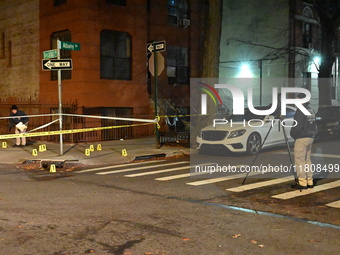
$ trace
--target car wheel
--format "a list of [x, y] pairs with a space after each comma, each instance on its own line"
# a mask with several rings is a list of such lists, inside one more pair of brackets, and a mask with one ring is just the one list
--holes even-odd
[[251, 133], [248, 138], [247, 143], [247, 153], [251, 155], [255, 155], [255, 154], [259, 153], [259, 152], [261, 148], [261, 138], [259, 134], [257, 133]]

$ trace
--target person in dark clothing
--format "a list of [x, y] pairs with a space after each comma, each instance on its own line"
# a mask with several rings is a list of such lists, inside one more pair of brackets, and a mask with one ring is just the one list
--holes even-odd
[[[26, 132], [27, 128], [28, 121], [28, 117], [26, 115], [24, 111], [20, 111], [16, 105], [13, 105], [11, 109], [11, 113], [10, 116], [15, 118], [10, 118], [10, 122], [9, 126], [10, 128], [14, 127], [15, 131], [15, 134], [18, 134]], [[17, 137], [16, 140], [14, 147], [17, 147], [26, 146], [26, 137]]]
[[[312, 166], [311, 157], [312, 143], [313, 145], [314, 138], [317, 134], [317, 128], [315, 115], [315, 111], [305, 102], [304, 106], [312, 115], [306, 115], [298, 108], [294, 116], [294, 120], [297, 122], [296, 126], [292, 127], [290, 133], [291, 137], [295, 140], [294, 147], [294, 152], [295, 170], [297, 174], [298, 181], [298, 185], [292, 185], [293, 188], [303, 189], [312, 188], [314, 187], [313, 180]], [[297, 95], [297, 98], [304, 98], [305, 94], [301, 93]]]

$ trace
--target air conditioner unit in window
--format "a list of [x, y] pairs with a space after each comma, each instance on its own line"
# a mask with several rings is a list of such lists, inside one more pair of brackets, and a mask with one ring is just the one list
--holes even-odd
[[183, 18], [181, 21], [181, 25], [183, 25], [185, 27], [189, 27], [190, 25], [190, 20], [188, 19]]

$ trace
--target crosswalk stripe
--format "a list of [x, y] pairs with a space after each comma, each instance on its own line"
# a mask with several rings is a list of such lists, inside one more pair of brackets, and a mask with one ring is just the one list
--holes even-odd
[[[191, 172], [189, 173], [188, 173], [176, 175], [169, 176], [157, 178], [154, 180], [161, 181], [167, 181], [177, 179], [184, 178], [192, 176], [203, 175], [204, 175], [208, 173]], [[201, 164], [193, 166], [190, 167], [193, 168], [197, 166], [211, 165], [215, 163], [204, 163], [206, 164]]]
[[177, 179], [188, 177], [192, 174], [190, 173], [185, 173], [187, 174], [183, 174], [177, 175], [169, 176], [157, 178], [154, 180], [161, 181], [167, 181]]
[[290, 199], [296, 197], [307, 195], [325, 190], [335, 188], [340, 186], [340, 180], [338, 180], [333, 182], [332, 182], [317, 186], [316, 186], [312, 189], [304, 190], [303, 189], [301, 193], [300, 190], [297, 190], [280, 194], [272, 196], [274, 198], [286, 200], [286, 199]]
[[185, 173], [187, 174], [182, 174], [170, 176], [163, 177], [157, 178], [154, 180], [161, 181], [167, 181], [177, 179], [184, 178], [188, 177], [201, 175], [205, 175], [207, 173]]
[[101, 175], [111, 174], [118, 173], [134, 171], [139, 170], [154, 168], [165, 166], [169, 166], [181, 164], [187, 163], [190, 161], [180, 161], [182, 162], [177, 162], [165, 164], [160, 164], [148, 166], [142, 167], [138, 167], [126, 169], [120, 170], [111, 171], [103, 172], [96, 173], [96, 174]]
[[315, 153], [310, 155], [312, 156], [326, 158], [335, 158], [340, 159], [340, 155], [328, 154]]
[[169, 172], [182, 170], [191, 168], [189, 167], [191, 166], [183, 166], [185, 167], [172, 168], [170, 169], [160, 170], [148, 172], [139, 173], [135, 174], [125, 175], [125, 177], [136, 177], [149, 175], [153, 175], [155, 174]]
[[326, 204], [326, 206], [332, 207], [335, 208], [340, 208], [340, 200], [336, 201]]
[[258, 188], [272, 185], [290, 181], [294, 180], [295, 179], [291, 176], [287, 177], [281, 178], [265, 181], [259, 182], [256, 183], [239, 186], [232, 188], [226, 189], [226, 190], [234, 192], [240, 192]]
[[108, 169], [113, 169], [122, 167], [133, 166], [147, 164], [158, 162], [162, 162], [166, 160], [154, 160], [152, 161], [148, 161], [136, 163], [124, 164], [109, 166], [97, 168], [90, 169], [77, 171], [74, 173], [82, 173], [96, 171]]
[[[243, 173], [241, 174], [237, 174], [225, 177], [214, 178], [200, 181], [192, 182], [187, 183], [187, 185], [198, 186], [203, 185], [220, 182], [227, 181], [240, 178], [243, 178], [247, 175]], [[248, 176], [258, 175], [259, 173], [254, 172], [250, 172]]]

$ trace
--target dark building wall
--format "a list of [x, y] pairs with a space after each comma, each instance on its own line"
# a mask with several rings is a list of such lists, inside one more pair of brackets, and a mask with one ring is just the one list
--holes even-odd
[[38, 71], [40, 66], [39, 57], [39, 42], [38, 38], [39, 34], [39, 22], [38, 18], [39, 12], [38, 4], [39, 0], [16, 0], [10, 1], [1, 0], [0, 3], [0, 87], [0, 98], [4, 100], [10, 98], [30, 99], [34, 100], [38, 98], [39, 92], [39, 75]]

